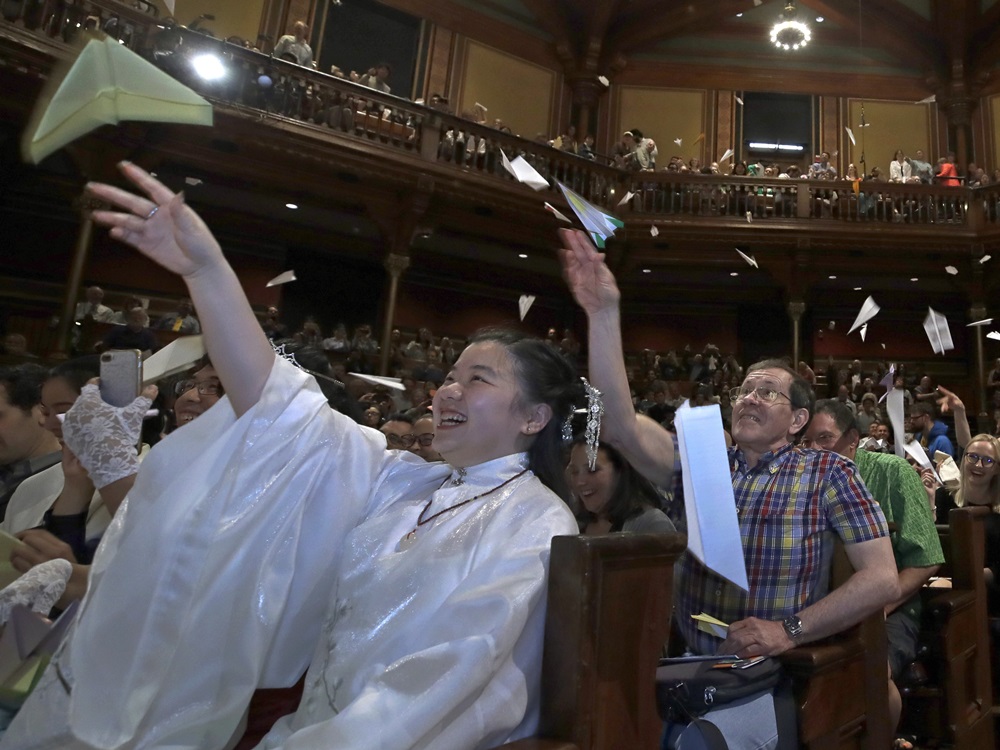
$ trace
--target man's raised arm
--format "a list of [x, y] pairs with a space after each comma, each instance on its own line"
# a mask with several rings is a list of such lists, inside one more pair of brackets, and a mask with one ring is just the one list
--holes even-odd
[[605, 411], [601, 437], [619, 449], [627, 460], [644, 476], [659, 487], [671, 487], [674, 468], [674, 447], [672, 435], [651, 419], [636, 414], [632, 403], [624, 362], [620, 318], [620, 293], [614, 278], [604, 261], [604, 254], [598, 252], [584, 233], [576, 230], [561, 230], [564, 247], [560, 254], [565, 278], [576, 301], [586, 312], [588, 319], [589, 374], [593, 385], [604, 393]]

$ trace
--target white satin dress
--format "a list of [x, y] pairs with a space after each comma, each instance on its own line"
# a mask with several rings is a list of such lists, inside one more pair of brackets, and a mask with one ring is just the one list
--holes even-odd
[[526, 455], [507, 456], [469, 469], [461, 479], [446, 464], [429, 464], [406, 452], [384, 450], [384, 437], [330, 410], [312, 379], [278, 359], [258, 404], [237, 420], [227, 399], [153, 449], [99, 549], [78, 623], [63, 649], [0, 742], [0, 749], [139, 748], [214, 749], [226, 747], [255, 688], [292, 685], [313, 657], [298, 713], [280, 720], [261, 746], [268, 748], [425, 748], [466, 750], [531, 735], [536, 727], [549, 545], [553, 535], [576, 534], [576, 522], [565, 504], [529, 472], [496, 491], [421, 525], [411, 546], [396, 550], [430, 499], [425, 518], [500, 484], [525, 468]]

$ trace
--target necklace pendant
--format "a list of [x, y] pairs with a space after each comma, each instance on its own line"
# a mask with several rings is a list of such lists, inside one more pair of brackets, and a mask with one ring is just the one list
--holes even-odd
[[402, 537], [397, 545], [397, 551], [403, 551], [410, 548], [416, 542], [416, 529], [409, 532]]
[[458, 468], [457, 471], [457, 477], [451, 481], [451, 486], [458, 486], [463, 484], [467, 471], [465, 468]]

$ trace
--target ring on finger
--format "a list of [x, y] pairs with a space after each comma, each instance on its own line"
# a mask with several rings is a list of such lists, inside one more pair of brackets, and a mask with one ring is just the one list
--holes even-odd
[[154, 205], [152, 209], [150, 211], [145, 218], [145, 220], [148, 220], [152, 218], [158, 211], [160, 207], [159, 205]]

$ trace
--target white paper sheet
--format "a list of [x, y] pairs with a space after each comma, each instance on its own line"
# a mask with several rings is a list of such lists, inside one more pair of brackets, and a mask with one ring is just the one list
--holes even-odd
[[534, 295], [521, 295], [519, 299], [519, 310], [520, 320], [523, 321], [536, 298]]
[[946, 317], [930, 308], [928, 308], [928, 314], [925, 319], [923, 325], [929, 341], [935, 354], [942, 354], [955, 348]]
[[271, 287], [291, 282], [297, 280], [294, 270], [290, 270], [280, 274], [267, 282], [266, 287]]
[[154, 354], [144, 361], [142, 379], [144, 385], [154, 384], [161, 379], [188, 369], [207, 353], [201, 334], [178, 338]]
[[887, 399], [887, 409], [894, 435], [894, 446], [895, 454], [901, 458], [905, 458], [905, 409], [904, 394], [901, 389], [894, 388], [888, 392]]
[[852, 333], [878, 314], [880, 308], [870, 295], [863, 304], [848, 334]]
[[748, 591], [748, 582], [720, 408], [716, 404], [693, 408], [686, 402], [677, 410], [674, 423], [677, 432], [682, 470], [688, 538], [688, 550], [708, 568], [743, 589]]
[[918, 442], [914, 440], [905, 444], [905, 452], [914, 458], [921, 467], [926, 469], [930, 469], [934, 472], [935, 476], [939, 483], [944, 484], [936, 468], [927, 455], [922, 445]]

